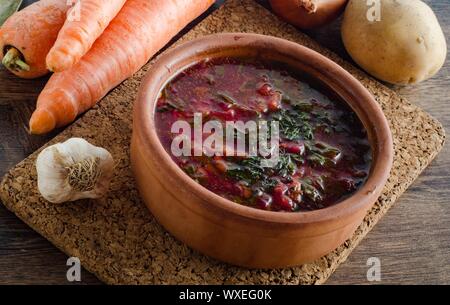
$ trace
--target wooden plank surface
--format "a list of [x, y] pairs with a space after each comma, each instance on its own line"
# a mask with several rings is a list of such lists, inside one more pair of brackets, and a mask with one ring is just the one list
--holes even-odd
[[[378, 257], [381, 261], [382, 283], [401, 283], [405, 284], [424, 283], [450, 283], [450, 152], [447, 144], [441, 154], [349, 257], [348, 261], [342, 265], [329, 280], [328, 284], [343, 284], [366, 283], [367, 259], [371, 257]], [[2, 206], [0, 210], [0, 284], [13, 283], [26, 283], [41, 284], [50, 283], [66, 284], [66, 256], [16, 218]], [[0, 174], [2, 175], [10, 168], [43, 144], [56, 134], [39, 137], [28, 135], [26, 128], [38, 93], [45, 83], [46, 79], [27, 81], [17, 79], [0, 68]], [[449, 97], [450, 77], [450, 69], [448, 61], [437, 77], [419, 85], [404, 87], [394, 87], [398, 92], [430, 113], [442, 122], [447, 131], [450, 126], [450, 112], [447, 107]], [[308, 34], [343, 57], [349, 59], [341, 43], [339, 31], [340, 20], [324, 28], [308, 32]], [[446, 0], [427, 0], [437, 14], [446, 36], [450, 34], [450, 3]], [[98, 279], [86, 272], [82, 272], [82, 283], [99, 283]]]

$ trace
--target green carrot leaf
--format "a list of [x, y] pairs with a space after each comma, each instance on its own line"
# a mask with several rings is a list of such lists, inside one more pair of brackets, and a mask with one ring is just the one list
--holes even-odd
[[22, 3], [22, 0], [1, 0], [0, 3], [0, 26], [2, 26], [5, 21], [12, 15], [16, 12], [17, 12], [19, 8]]

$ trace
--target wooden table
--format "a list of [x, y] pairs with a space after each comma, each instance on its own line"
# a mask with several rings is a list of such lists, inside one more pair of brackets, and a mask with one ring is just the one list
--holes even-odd
[[[448, 144], [438, 157], [357, 248], [348, 259], [330, 278], [328, 284], [362, 284], [369, 283], [366, 278], [368, 257], [377, 257], [381, 260], [382, 284], [394, 283], [405, 284], [450, 284], [450, 149]], [[0, 284], [16, 283], [39, 284], [66, 284], [66, 256], [0, 205]], [[35, 105], [36, 97], [46, 82], [46, 78], [30, 81], [20, 80], [0, 68], [0, 176], [55, 135], [55, 133], [45, 136], [30, 136], [27, 132], [28, 121]], [[436, 77], [421, 84], [407, 87], [394, 87], [399, 93], [420, 106], [441, 121], [448, 132], [450, 127], [450, 112], [449, 105], [450, 71], [449, 56], [445, 66]], [[340, 19], [320, 30], [309, 31], [308, 34], [324, 45], [350, 61], [341, 43], [339, 31]], [[438, 17], [447, 38], [450, 33], [450, 2], [446, 0], [428, 0]], [[82, 274], [82, 283], [96, 284], [101, 282], [85, 270]], [[220, 0], [209, 13], [224, 1]], [[35, 1], [25, 1], [25, 5]], [[258, 1], [267, 5], [265, 0]]]

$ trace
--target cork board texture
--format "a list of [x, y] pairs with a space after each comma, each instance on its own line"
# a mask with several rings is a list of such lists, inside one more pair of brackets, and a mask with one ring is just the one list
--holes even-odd
[[426, 113], [322, 47], [294, 28], [281, 22], [267, 10], [250, 0], [228, 0], [226, 4], [206, 19], [176, 43], [217, 32], [253, 32], [285, 38], [313, 49], [332, 59], [349, 71], [367, 87], [381, 105], [389, 121], [393, 134], [395, 150], [395, 157], [392, 173], [381, 197], [352, 237], [336, 250], [314, 262], [293, 268], [269, 270], [249, 270], [228, 265], [197, 253], [175, 239], [156, 222], [139, 198], [130, 168], [129, 147], [131, 132], [132, 106], [141, 80], [151, 63], [115, 89], [95, 107], [54, 139], [48, 145], [63, 141], [71, 137], [81, 137], [96, 145], [104, 147], [111, 152], [117, 162], [115, 175], [107, 198], [100, 200], [88, 200], [58, 205], [50, 204], [41, 198], [37, 190], [35, 163], [39, 150], [20, 163], [5, 176], [0, 188], [2, 202], [21, 219], [68, 255], [79, 257], [84, 267], [108, 284], [261, 284], [315, 284], [324, 283], [334, 270], [343, 262], [362, 239], [439, 152], [443, 145], [445, 136], [441, 124]]

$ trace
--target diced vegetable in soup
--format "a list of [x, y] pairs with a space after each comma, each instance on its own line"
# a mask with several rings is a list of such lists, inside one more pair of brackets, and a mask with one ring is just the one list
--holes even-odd
[[[344, 200], [360, 188], [368, 177], [371, 161], [371, 151], [366, 131], [356, 115], [348, 106], [337, 98], [326, 95], [313, 88], [298, 75], [282, 64], [254, 59], [232, 58], [217, 58], [199, 63], [186, 69], [169, 82], [162, 91], [156, 107], [155, 116], [157, 131], [163, 146], [179, 167], [185, 171], [190, 177], [209, 190], [236, 203], [263, 210], [293, 212], [321, 209]], [[180, 134], [171, 132], [172, 124], [180, 120], [185, 121], [194, 126], [194, 113], [201, 113], [202, 124], [212, 120], [221, 122], [224, 126], [227, 121], [279, 122], [279, 160], [273, 167], [261, 166], [265, 157], [260, 154], [249, 156], [216, 155], [209, 157], [204, 154], [175, 156], [171, 151], [172, 141]], [[193, 131], [189, 140], [194, 141]]]

